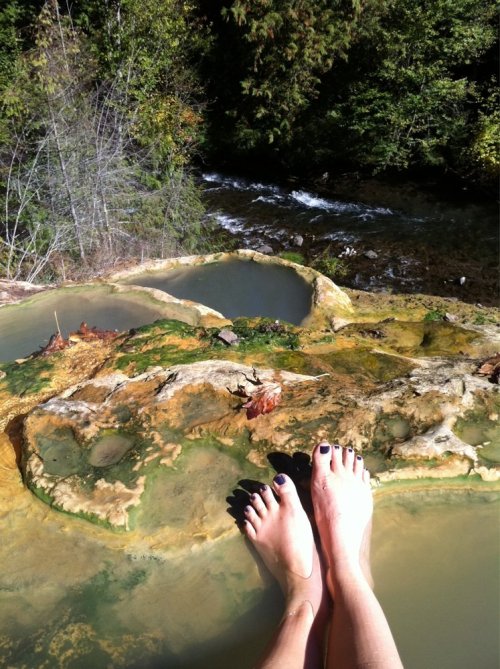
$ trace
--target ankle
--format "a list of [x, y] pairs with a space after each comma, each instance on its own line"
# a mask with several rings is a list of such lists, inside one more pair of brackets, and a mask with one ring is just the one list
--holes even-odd
[[333, 591], [337, 597], [339, 592], [354, 587], [371, 587], [359, 563], [353, 564], [346, 562], [339, 562], [330, 568], [327, 581], [333, 597]]
[[313, 623], [317, 612], [312, 601], [300, 595], [295, 595], [287, 598], [283, 619], [290, 617], [294, 617], [298, 620], [308, 621], [312, 624]]

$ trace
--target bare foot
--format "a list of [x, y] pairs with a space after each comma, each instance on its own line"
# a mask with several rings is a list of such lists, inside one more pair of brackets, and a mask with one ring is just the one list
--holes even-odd
[[354, 453], [353, 449], [344, 449], [337, 445], [331, 447], [326, 441], [317, 445], [313, 454], [312, 497], [316, 520], [325, 558], [328, 564], [328, 584], [333, 597], [335, 582], [339, 574], [350, 574], [363, 577], [367, 568], [367, 553], [371, 530], [373, 504], [369, 472], [365, 469], [362, 457]]
[[263, 486], [259, 494], [255, 493], [251, 497], [251, 506], [246, 506], [243, 532], [255, 547], [269, 570], [280, 584], [286, 599], [286, 608], [285, 615], [290, 615], [305, 603], [309, 602], [314, 618], [326, 603], [326, 589], [323, 584], [323, 578], [319, 556], [314, 541], [311, 525], [300, 502], [295, 485], [289, 477], [280, 473], [274, 478], [272, 486], [279, 497], [278, 502], [269, 486]]

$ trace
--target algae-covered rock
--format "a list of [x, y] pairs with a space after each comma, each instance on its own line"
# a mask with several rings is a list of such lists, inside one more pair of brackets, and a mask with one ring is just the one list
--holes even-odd
[[[94, 378], [81, 382], [33, 409], [24, 420], [23, 466], [26, 483], [34, 493], [54, 507], [112, 527], [159, 532], [165, 537], [171, 532], [176, 542], [217, 536], [229, 530], [228, 520], [217, 506], [221, 488], [226, 491], [245, 474], [257, 477], [259, 468], [267, 476], [269, 452], [309, 451], [319, 439], [327, 438], [355, 448], [374, 461], [381, 481], [455, 477], [477, 470], [485, 481], [494, 479], [479, 468], [494, 464], [481, 457], [481, 444], [467, 442], [462, 427], [473, 411], [490, 416], [498, 409], [498, 387], [475, 373], [478, 363], [460, 358], [427, 357], [409, 358], [388, 351], [357, 349], [346, 335], [334, 341], [327, 335], [308, 341], [301, 354], [314, 374], [297, 373], [305, 364], [292, 355], [301, 345], [301, 332], [272, 330], [260, 322], [235, 324], [240, 346], [230, 350], [235, 359], [225, 359], [229, 352], [226, 346], [206, 330], [164, 321], [138, 331], [116, 349]], [[251, 419], [243, 406], [267, 385], [280, 389], [280, 401], [273, 410]], [[155, 362], [152, 350], [179, 364], [151, 365], [144, 371], [145, 362]], [[273, 369], [251, 363], [267, 359], [282, 367]], [[208, 507], [213, 510], [201, 516], [191, 508]]]
[[[262, 370], [223, 360], [219, 361], [205, 361], [156, 369], [131, 378], [119, 373], [102, 376], [71, 388], [32, 411], [24, 422], [23, 470], [27, 484], [36, 494], [56, 508], [115, 527], [130, 528], [131, 510], [141, 504], [144, 491], [161, 477], [163, 491], [169, 487], [164, 468], [172, 468], [183, 449], [192, 447], [189, 440], [196, 440], [202, 429], [205, 447], [211, 430], [216, 435], [215, 425], [226, 425], [225, 433], [245, 434], [246, 413], [237, 410], [242, 403], [238, 395], [251, 396], [257, 387], [271, 382], [287, 388], [299, 384], [315, 382], [315, 377], [295, 374], [287, 371]], [[168, 525], [175, 514], [178, 497], [167, 495], [162, 522]], [[206, 485], [211, 472], [200, 472], [200, 479], [206, 500], [217, 492]], [[140, 515], [150, 527], [152, 514], [143, 511], [133, 517], [133, 525]], [[150, 502], [151, 507], [158, 507], [158, 495], [154, 495]], [[237, 468], [233, 466], [233, 475], [237, 478]]]

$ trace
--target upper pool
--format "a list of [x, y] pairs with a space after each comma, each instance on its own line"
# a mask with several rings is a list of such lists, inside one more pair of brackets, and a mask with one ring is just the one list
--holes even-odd
[[291, 268], [273, 264], [264, 264], [248, 260], [232, 259], [224, 261], [163, 271], [147, 272], [128, 277], [124, 282], [131, 284], [159, 289], [179, 298], [192, 300], [211, 307], [228, 318], [245, 317], [267, 317], [286, 321], [297, 325], [301, 323], [311, 310], [313, 292], [311, 286]]

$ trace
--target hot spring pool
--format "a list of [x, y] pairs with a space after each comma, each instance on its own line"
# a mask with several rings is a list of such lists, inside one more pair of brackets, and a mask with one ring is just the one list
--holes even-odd
[[312, 287], [291, 268], [279, 265], [259, 263], [250, 260], [233, 259], [224, 261], [163, 271], [136, 274], [123, 281], [130, 284], [160, 289], [178, 298], [196, 301], [212, 308], [229, 318], [261, 316], [286, 321], [297, 325], [301, 323], [311, 310], [312, 296]]
[[8, 305], [0, 308], [0, 362], [10, 361], [26, 356], [47, 344], [51, 335], [57, 331], [54, 312], [56, 312], [63, 336], [67, 337], [69, 332], [77, 329], [82, 321], [99, 328], [122, 331], [148, 323], [162, 317], [161, 305], [155, 307], [153, 301], [141, 296], [114, 292], [110, 286], [79, 286], [72, 288], [67, 288], [48, 291], [27, 299], [16, 305]]

